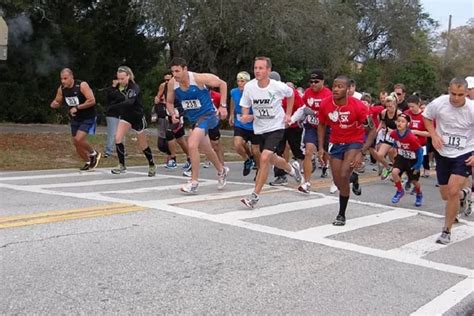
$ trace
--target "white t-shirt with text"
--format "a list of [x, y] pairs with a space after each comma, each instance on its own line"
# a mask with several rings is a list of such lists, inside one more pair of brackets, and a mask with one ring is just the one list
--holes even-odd
[[262, 134], [286, 128], [285, 127], [285, 113], [282, 106], [282, 102], [285, 97], [291, 97], [293, 94], [293, 90], [283, 82], [277, 81], [270, 79], [268, 86], [264, 88], [260, 88], [256, 79], [253, 79], [245, 85], [242, 97], [240, 101], [240, 106], [248, 108], [252, 107], [254, 118], [253, 125], [255, 134]]
[[423, 116], [431, 120], [436, 120], [436, 133], [441, 136], [444, 144], [439, 154], [445, 157], [454, 158], [474, 151], [474, 101], [467, 99], [463, 107], [456, 107], [451, 104], [449, 100], [449, 95], [443, 95], [434, 100], [426, 106]]

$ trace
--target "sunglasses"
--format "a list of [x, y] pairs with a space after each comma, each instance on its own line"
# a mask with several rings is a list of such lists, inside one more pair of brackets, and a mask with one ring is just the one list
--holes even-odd
[[403, 93], [396, 93], [397, 96], [399, 96], [403, 95]]
[[321, 82], [321, 80], [309, 80], [309, 83], [312, 84], [317, 84]]
[[167, 82], [169, 82], [171, 80], [169, 79], [163, 79]]

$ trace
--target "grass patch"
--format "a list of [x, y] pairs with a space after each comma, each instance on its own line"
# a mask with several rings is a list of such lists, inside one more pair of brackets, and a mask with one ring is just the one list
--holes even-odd
[[[69, 133], [2, 133], [0, 136], [0, 171], [16, 171], [73, 168], [80, 168], [83, 164], [83, 162], [76, 153]], [[127, 153], [126, 162], [127, 166], [147, 165], [147, 163], [143, 153], [139, 150], [133, 132], [126, 136], [125, 145]], [[224, 150], [226, 161], [240, 160], [240, 157], [233, 151], [232, 137], [222, 137], [221, 140]], [[158, 151], [156, 136], [148, 135], [148, 142], [153, 153], [155, 161], [158, 165], [164, 163], [166, 156]], [[89, 143], [93, 145], [95, 149], [103, 153], [106, 139], [106, 135], [100, 134], [88, 137]], [[119, 163], [116, 155], [107, 158], [101, 160], [99, 167], [114, 167]], [[185, 162], [185, 156], [178, 145], [178, 153], [177, 158], [178, 162]]]

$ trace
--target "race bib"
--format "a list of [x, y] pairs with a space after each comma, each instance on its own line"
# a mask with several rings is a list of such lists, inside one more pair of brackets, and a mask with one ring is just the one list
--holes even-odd
[[416, 159], [416, 153], [412, 151], [408, 150], [400, 149], [398, 149], [398, 154], [403, 157], [407, 159], [412, 159], [410, 160]]
[[72, 97], [65, 97], [65, 101], [68, 106], [73, 107], [78, 106], [80, 104], [79, 101], [78, 97], [76, 96]]
[[259, 108], [255, 108], [254, 115], [256, 115], [257, 118], [262, 119], [273, 119], [275, 116], [275, 112], [273, 108], [274, 107], [257, 107]]
[[311, 115], [309, 115], [308, 118], [308, 123], [315, 125], [318, 125], [319, 124], [319, 120], [318, 117]]
[[443, 134], [442, 137], [445, 146], [451, 148], [460, 149], [464, 149], [466, 146], [467, 142], [467, 138], [468, 137], [459, 135], [451, 134]]
[[200, 100], [196, 99], [192, 100], [183, 100], [181, 103], [184, 110], [190, 110], [197, 109], [201, 108], [201, 105]]

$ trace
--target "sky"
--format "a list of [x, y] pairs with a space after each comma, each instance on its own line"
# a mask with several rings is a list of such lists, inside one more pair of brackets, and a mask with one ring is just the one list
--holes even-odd
[[423, 11], [428, 13], [433, 19], [439, 22], [440, 26], [438, 31], [445, 31], [448, 29], [449, 19], [449, 15], [452, 14], [452, 28], [467, 24], [467, 22], [470, 18], [474, 18], [474, 0], [421, 0], [420, 2], [424, 9]]

